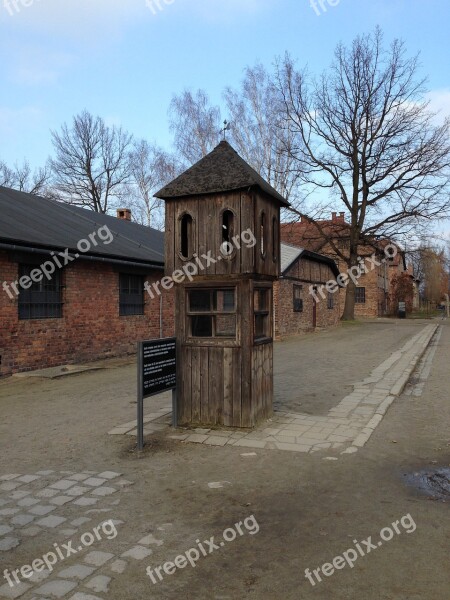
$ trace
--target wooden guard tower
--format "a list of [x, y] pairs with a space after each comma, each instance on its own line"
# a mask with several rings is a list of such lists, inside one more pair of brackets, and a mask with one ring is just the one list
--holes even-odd
[[166, 275], [181, 282], [176, 287], [176, 329], [179, 363], [177, 386], [179, 424], [217, 425], [250, 428], [272, 415], [273, 397], [273, 282], [280, 274], [280, 207], [289, 205], [285, 199], [253, 170], [225, 140], [209, 154], [157, 193], [166, 203], [165, 257]]

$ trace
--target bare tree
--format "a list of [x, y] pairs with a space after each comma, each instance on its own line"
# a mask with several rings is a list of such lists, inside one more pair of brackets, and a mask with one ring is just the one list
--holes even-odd
[[173, 96], [169, 110], [170, 128], [174, 135], [175, 148], [180, 158], [189, 166], [198, 161], [212, 150], [220, 141], [220, 108], [210, 105], [208, 96], [204, 90], [199, 90], [194, 94], [186, 89], [182, 94]]
[[[289, 151], [307, 189], [316, 188], [351, 216], [347, 227], [348, 249], [340, 248], [331, 237], [328, 241], [337, 255], [349, 268], [357, 265], [359, 248], [380, 239], [402, 237], [417, 229], [421, 223], [446, 216], [449, 212], [448, 192], [450, 153], [450, 121], [436, 127], [424, 95], [424, 80], [418, 80], [418, 58], [407, 58], [404, 44], [396, 39], [387, 50], [383, 48], [382, 34], [378, 28], [373, 34], [356, 38], [349, 50], [340, 43], [335, 52], [335, 59], [329, 70], [318, 79], [311, 79], [306, 71], [299, 72], [288, 55], [278, 67], [278, 87], [283, 97], [288, 129], [297, 140]], [[347, 288], [343, 319], [353, 319], [355, 286], [351, 281]], [[327, 235], [319, 222], [317, 228], [319, 235]]]
[[131, 180], [127, 186], [128, 194], [127, 204], [132, 208], [133, 218], [139, 223], [159, 229], [164, 229], [164, 202], [154, 197], [154, 193], [179, 174], [180, 168], [175, 158], [158, 147], [144, 140], [134, 142], [133, 148], [130, 154], [129, 165]]
[[289, 128], [282, 127], [285, 118], [283, 98], [278, 89], [273, 78], [263, 65], [258, 64], [252, 68], [248, 67], [245, 71], [245, 75], [240, 88], [234, 89], [227, 87], [224, 93], [228, 112], [232, 124], [231, 131], [231, 141], [238, 152], [251, 166], [283, 196], [292, 202], [298, 200], [296, 193], [299, 176], [298, 170], [292, 168], [294, 162], [292, 145], [294, 138]]
[[60, 132], [52, 131], [52, 139], [56, 154], [56, 158], [51, 160], [51, 166], [54, 176], [55, 188], [59, 193], [61, 199], [69, 203], [89, 208], [97, 212], [107, 213], [111, 200], [119, 198], [129, 178], [129, 153], [132, 136], [116, 126], [108, 127], [100, 117], [95, 117], [86, 110], [73, 118], [72, 126], [63, 125]]
[[449, 273], [447, 257], [444, 249], [438, 245], [432, 239], [422, 240], [421, 245], [415, 249], [408, 252], [408, 259], [413, 268], [414, 277], [420, 281], [420, 288], [422, 299], [434, 303], [438, 303], [448, 291], [448, 285]]
[[46, 196], [52, 195], [49, 188], [51, 176], [51, 171], [48, 163], [43, 167], [39, 167], [33, 171], [28, 161], [24, 160], [21, 164], [15, 163], [13, 167], [9, 167], [2, 161], [0, 161], [0, 185], [35, 195]]

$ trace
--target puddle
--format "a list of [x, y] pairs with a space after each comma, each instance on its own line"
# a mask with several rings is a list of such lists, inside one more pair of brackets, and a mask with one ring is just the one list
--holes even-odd
[[410, 474], [406, 474], [405, 477], [407, 484], [434, 498], [443, 500], [450, 499], [450, 468], [446, 467], [438, 468], [434, 467]]

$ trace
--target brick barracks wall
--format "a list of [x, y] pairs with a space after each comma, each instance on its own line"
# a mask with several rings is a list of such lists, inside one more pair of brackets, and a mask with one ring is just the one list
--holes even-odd
[[[389, 289], [389, 281], [385, 274], [385, 267], [382, 265], [372, 271], [362, 274], [358, 281], [357, 287], [365, 288], [365, 303], [355, 303], [355, 317], [370, 318], [374, 318], [385, 315], [388, 311]], [[344, 310], [346, 293], [346, 287], [340, 291], [341, 298], [340, 300], [341, 306], [341, 316]], [[342, 273], [347, 273], [348, 269], [347, 265], [342, 262], [337, 264]]]
[[[64, 269], [62, 275], [63, 318], [23, 320], [18, 320], [18, 298], [10, 299], [4, 290], [0, 288], [0, 376], [24, 371], [126, 355], [136, 353], [136, 343], [140, 340], [160, 337], [160, 297], [151, 298], [145, 293], [144, 315], [134, 316], [119, 316], [119, 274], [111, 265], [80, 260]], [[174, 299], [172, 290], [162, 293], [162, 328], [163, 337], [174, 335]], [[18, 263], [10, 262], [5, 252], [0, 252], [0, 286], [3, 281], [11, 282], [18, 280]], [[161, 278], [164, 273], [156, 271], [146, 279], [151, 283]]]
[[[287, 336], [296, 335], [314, 330], [313, 323], [313, 313], [314, 301], [308, 290], [311, 285], [321, 285], [336, 277], [329, 266], [306, 259], [300, 258], [281, 279], [274, 283], [275, 331], [275, 337], [279, 339]], [[340, 291], [333, 295], [333, 309], [328, 308], [327, 298], [323, 299], [319, 296], [320, 300], [316, 305], [316, 328], [337, 327], [340, 317]], [[301, 297], [303, 301], [303, 312], [294, 312], [294, 289], [295, 285], [302, 286]]]

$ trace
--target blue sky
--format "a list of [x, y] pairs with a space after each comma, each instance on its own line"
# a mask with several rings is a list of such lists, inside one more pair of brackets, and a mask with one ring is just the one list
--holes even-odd
[[169, 149], [171, 138], [168, 128], [167, 109], [173, 93], [182, 91], [185, 87], [206, 89], [214, 103], [221, 103], [221, 92], [226, 85], [238, 85], [245, 67], [259, 61], [269, 66], [275, 57], [289, 51], [301, 65], [308, 64], [311, 72], [319, 72], [330, 63], [335, 45], [341, 40], [350, 43], [356, 34], [372, 30], [378, 23], [384, 30], [387, 42], [398, 36], [405, 40], [410, 54], [421, 51], [422, 72], [429, 77], [430, 96], [433, 106], [450, 115], [450, 76], [448, 67], [450, 7], [448, 0], [330, 0], [336, 7], [323, 0], [326, 10], [318, 16], [307, 0], [159, 0], [161, 11], [154, 0], [136, 0], [0, 0], [0, 158], [10, 163], [27, 157], [33, 165], [43, 164], [52, 150], [49, 130], [57, 128], [84, 108], [105, 118], [107, 122], [120, 124], [137, 136], [152, 140]]

